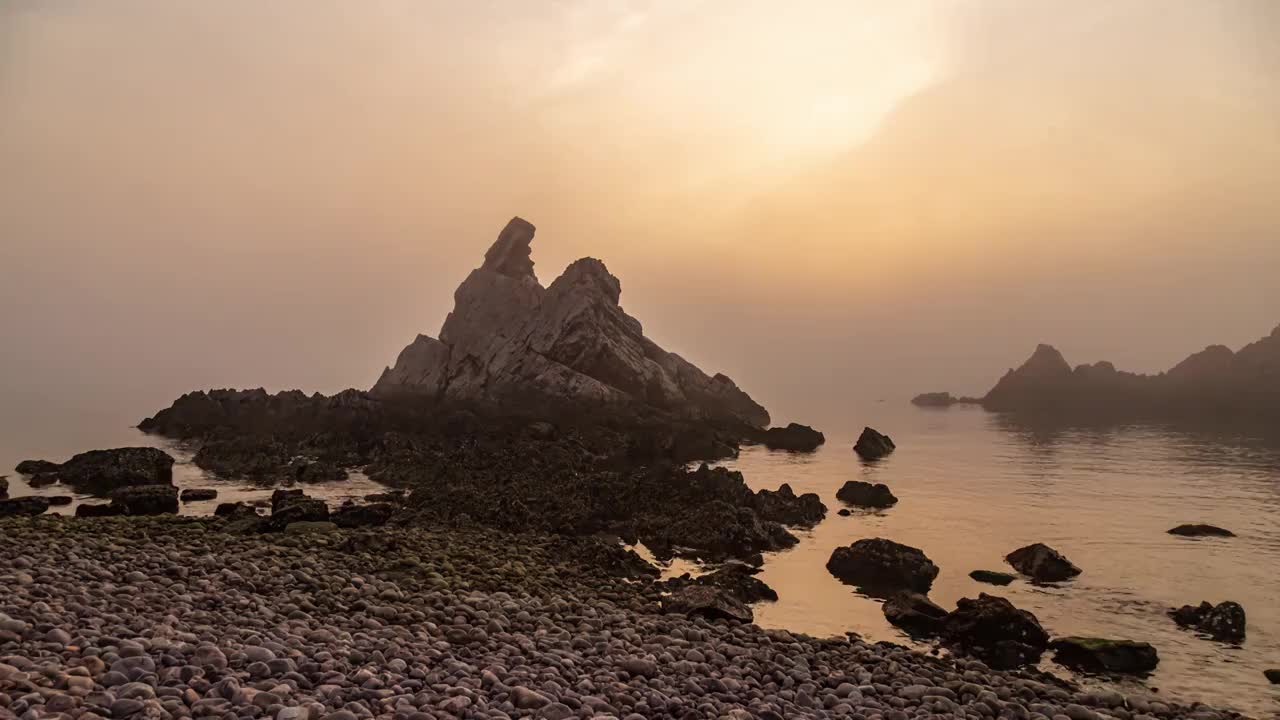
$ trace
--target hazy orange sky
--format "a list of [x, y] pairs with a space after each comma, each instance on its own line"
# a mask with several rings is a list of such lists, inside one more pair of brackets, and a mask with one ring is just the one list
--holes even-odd
[[1042, 341], [1055, 343], [1075, 363], [1106, 358], [1132, 370], [1157, 371], [1213, 341], [1237, 347], [1280, 324], [1280, 4], [1268, 0], [973, 0], [414, 2], [120, 0], [5, 0], [0, 15], [0, 395], [110, 390], [163, 398], [210, 385], [329, 390], [368, 386], [416, 332], [437, 333], [456, 288], [512, 214], [538, 225], [533, 257], [545, 285], [576, 256], [600, 256], [623, 282], [623, 303], [656, 340], [712, 371], [726, 371], [784, 421], [837, 419], [850, 402], [937, 389], [979, 393]]

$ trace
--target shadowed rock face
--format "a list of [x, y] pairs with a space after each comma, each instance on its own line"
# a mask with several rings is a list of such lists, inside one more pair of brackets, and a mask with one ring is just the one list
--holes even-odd
[[535, 227], [520, 218], [513, 218], [487, 253], [483, 264], [471, 273], [455, 293], [455, 307], [445, 321], [438, 340], [421, 334], [401, 352], [394, 366], [386, 369], [372, 390], [377, 394], [418, 393], [434, 399], [498, 402], [541, 397], [559, 402], [586, 402], [603, 405], [644, 405], [683, 417], [758, 427], [768, 426], [769, 414], [725, 375], [709, 376], [674, 353], [667, 352], [644, 336], [641, 324], [620, 307], [621, 284], [597, 258], [578, 259], [546, 289], [539, 284], [529, 255]]

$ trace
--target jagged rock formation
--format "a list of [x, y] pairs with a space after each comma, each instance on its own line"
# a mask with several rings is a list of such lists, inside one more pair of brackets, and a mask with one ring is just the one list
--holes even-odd
[[1072, 368], [1059, 351], [1048, 345], [1040, 344], [1030, 358], [1017, 369], [1009, 370], [981, 401], [986, 409], [996, 411], [1063, 411], [1133, 415], [1197, 414], [1230, 413], [1230, 417], [1273, 416], [1280, 414], [1280, 326], [1267, 336], [1235, 352], [1222, 345], [1213, 345], [1187, 358], [1168, 371], [1157, 375], [1144, 375], [1120, 371], [1107, 361]]
[[445, 320], [438, 340], [421, 334], [400, 353], [394, 366], [385, 369], [372, 391], [376, 395], [412, 393], [435, 399], [505, 403], [516, 401], [586, 403], [609, 406], [648, 406], [686, 418], [723, 422], [760, 428], [769, 425], [769, 413], [721, 373], [710, 377], [678, 355], [666, 351], [644, 336], [640, 322], [626, 313], [619, 304], [621, 285], [600, 260], [587, 258], [576, 261], [546, 289], [538, 282], [530, 256], [535, 227], [521, 218], [512, 219], [486, 254], [483, 265], [472, 272], [455, 292], [455, 308]]

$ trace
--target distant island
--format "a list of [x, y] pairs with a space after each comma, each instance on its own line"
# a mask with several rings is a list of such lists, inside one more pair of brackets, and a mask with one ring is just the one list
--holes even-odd
[[1224, 345], [1212, 345], [1186, 358], [1169, 370], [1152, 376], [1117, 370], [1112, 363], [1104, 361], [1072, 367], [1053, 346], [1041, 343], [1022, 365], [1008, 371], [982, 398], [957, 398], [946, 392], [923, 393], [911, 401], [918, 406], [941, 407], [962, 403], [975, 403], [992, 412], [1050, 412], [1079, 415], [1183, 417], [1193, 415], [1215, 419], [1271, 418], [1280, 416], [1280, 325], [1268, 335], [1234, 352]]

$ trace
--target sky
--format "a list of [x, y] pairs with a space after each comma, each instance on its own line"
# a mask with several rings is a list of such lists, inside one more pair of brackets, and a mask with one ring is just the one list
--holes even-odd
[[539, 226], [533, 256], [544, 285], [578, 256], [599, 256], [622, 281], [624, 306], [656, 341], [712, 372], [727, 372], [779, 420], [838, 422], [851, 404], [936, 389], [978, 395], [1042, 342], [1054, 343], [1073, 363], [1110, 359], [1123, 368], [1154, 373], [1212, 342], [1238, 347], [1280, 324], [1280, 6], [1270, 0], [1118, 0], [1090, 3], [1049, 0], [557, 0], [518, 2], [258, 0], [6, 0], [0, 3], [0, 403], [107, 394], [160, 404], [188, 389], [231, 386], [330, 391], [368, 386], [418, 332], [436, 335], [459, 284], [513, 214]]

